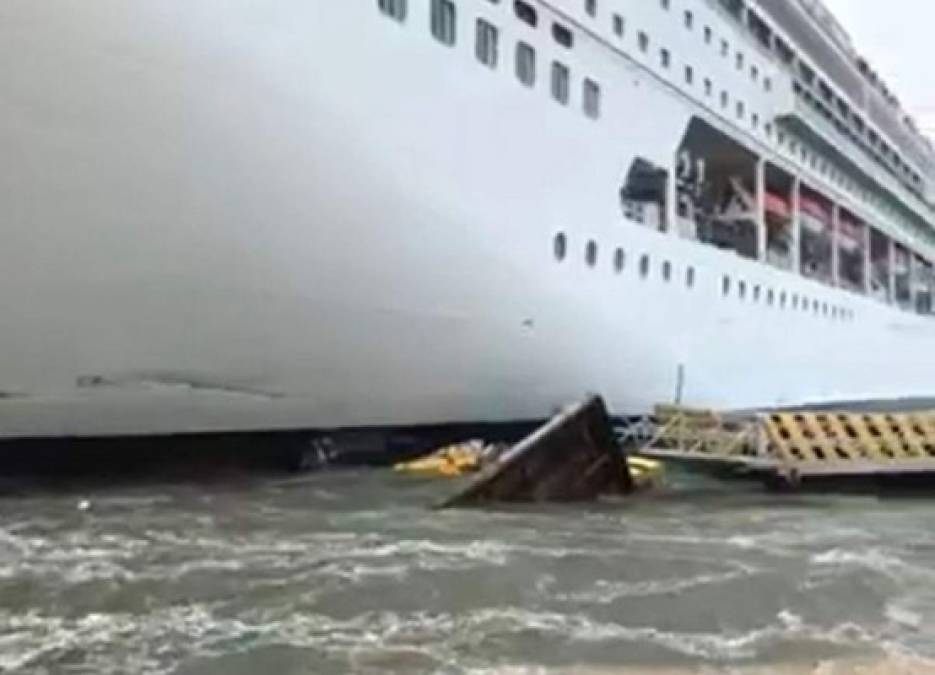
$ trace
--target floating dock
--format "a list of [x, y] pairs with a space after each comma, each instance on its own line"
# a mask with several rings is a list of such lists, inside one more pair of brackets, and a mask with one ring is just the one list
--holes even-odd
[[935, 487], [935, 412], [889, 413], [829, 411], [815, 412], [802, 411], [731, 415], [708, 410], [696, 410], [660, 405], [648, 423], [648, 434], [636, 451], [638, 455], [668, 462], [707, 466], [712, 469], [756, 475], [769, 482], [794, 488], [809, 480], [824, 479], [894, 478], [931, 476]]

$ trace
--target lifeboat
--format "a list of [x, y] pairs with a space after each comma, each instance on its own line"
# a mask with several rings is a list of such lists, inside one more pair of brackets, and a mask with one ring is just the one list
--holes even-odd
[[830, 210], [817, 200], [802, 195], [800, 202], [800, 221], [802, 227], [817, 235], [825, 235], [829, 233], [831, 228], [832, 218]]
[[838, 223], [838, 242], [840, 247], [848, 252], [857, 252], [863, 249], [863, 225], [842, 211]]
[[791, 208], [787, 199], [773, 193], [767, 192], [764, 197], [766, 214], [776, 219], [787, 221], [791, 218]]

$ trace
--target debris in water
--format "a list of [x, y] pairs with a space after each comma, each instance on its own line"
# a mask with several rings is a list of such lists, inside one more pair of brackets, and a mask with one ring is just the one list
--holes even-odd
[[565, 410], [484, 467], [469, 485], [442, 503], [441, 508], [468, 506], [491, 502], [533, 502], [590, 500], [605, 494], [628, 494], [636, 488], [624, 455], [617, 443], [611, 423], [602, 399], [594, 396]]

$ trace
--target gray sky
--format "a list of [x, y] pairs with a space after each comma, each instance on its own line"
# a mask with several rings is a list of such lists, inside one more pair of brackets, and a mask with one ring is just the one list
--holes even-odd
[[927, 0], [823, 0], [827, 7], [835, 14], [850, 34], [858, 51], [864, 55], [915, 119], [920, 128], [935, 139], [935, 2]]

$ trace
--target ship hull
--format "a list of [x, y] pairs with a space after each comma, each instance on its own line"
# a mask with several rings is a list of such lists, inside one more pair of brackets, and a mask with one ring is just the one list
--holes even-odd
[[[587, 392], [601, 392], [616, 414], [641, 413], [662, 400], [732, 409], [931, 395], [931, 320], [624, 220], [617, 197], [620, 183], [635, 156], [668, 166], [696, 109], [617, 54], [579, 44], [579, 54], [605, 86], [601, 121], [551, 102], [545, 75], [534, 89], [518, 84], [505, 46], [498, 71], [478, 64], [468, 43], [471, 15], [460, 17], [464, 45], [441, 46], [422, 23], [395, 24], [369, 2], [234, 1], [45, 3], [12, 0], [0, 7], [0, 207], [3, 211], [0, 304], [0, 437], [133, 435], [486, 422], [540, 418]], [[848, 310], [848, 319], [765, 304], [767, 288]], [[759, 303], [722, 294], [724, 276], [763, 288]], [[549, 52], [546, 35], [521, 35], [503, 30], [504, 45], [521, 37]], [[568, 238], [567, 258], [557, 261], [553, 245], [559, 232]], [[506, 8], [476, 3], [494, 22]], [[409, 3], [413, 18], [428, 10], [418, 1]], [[594, 265], [585, 258], [589, 241], [597, 245]], [[624, 250], [624, 267], [615, 267], [617, 248]]]

